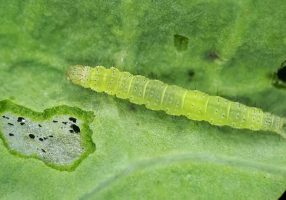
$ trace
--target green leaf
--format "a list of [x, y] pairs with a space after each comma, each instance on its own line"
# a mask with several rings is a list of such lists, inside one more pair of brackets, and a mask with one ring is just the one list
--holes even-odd
[[285, 52], [286, 38], [285, 32], [286, 4], [283, 0], [271, 1], [232, 0], [156, 1], [61, 1], [53, 0], [26, 1], [14, 0], [8, 1], [0, 0], [0, 100], [8, 99], [19, 105], [38, 112], [61, 105], [78, 108], [94, 112], [95, 117], [90, 126], [93, 133], [92, 139], [96, 146], [96, 151], [83, 160], [75, 170], [70, 172], [61, 171], [48, 166], [38, 159], [18, 157], [10, 153], [1, 140], [0, 145], [0, 198], [5, 199], [160, 199], [277, 199], [286, 188], [286, 140], [276, 134], [212, 126], [205, 122], [197, 122], [181, 117], [174, 117], [161, 112], [150, 111], [143, 106], [134, 105], [129, 102], [73, 85], [66, 79], [65, 72], [69, 65], [79, 64], [92, 66], [101, 65], [108, 67], [115, 66], [123, 70], [161, 80], [169, 84], [174, 84], [190, 89], [197, 89], [213, 95], [218, 95], [252, 106], [256, 106], [280, 116], [285, 116], [286, 110], [285, 104], [286, 94], [285, 88], [272, 84], [274, 74], [286, 58]]

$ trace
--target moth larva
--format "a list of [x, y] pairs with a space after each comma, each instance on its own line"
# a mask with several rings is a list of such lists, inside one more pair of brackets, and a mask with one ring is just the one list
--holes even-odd
[[93, 68], [86, 66], [81, 66], [77, 65], [69, 68], [67, 72], [68, 78], [74, 83], [82, 86], [86, 88], [90, 88], [98, 92], [105, 92], [111, 95], [115, 95], [120, 98], [125, 99], [129, 99], [132, 103], [139, 104], [145, 104], [148, 109], [155, 110], [163, 110], [171, 115], [183, 115], [190, 119], [199, 121], [203, 120], [208, 122], [211, 124], [221, 126], [226, 125], [234, 128], [256, 130], [272, 131], [280, 134], [286, 138], [286, 119], [263, 111], [259, 108], [246, 106], [237, 102], [234, 102], [218, 96], [211, 96], [205, 93], [195, 90], [189, 90], [173, 85], [169, 85], [157, 80], [151, 80], [140, 75], [133, 75], [127, 72], [120, 72], [118, 69], [114, 68], [107, 69], [101, 66]]

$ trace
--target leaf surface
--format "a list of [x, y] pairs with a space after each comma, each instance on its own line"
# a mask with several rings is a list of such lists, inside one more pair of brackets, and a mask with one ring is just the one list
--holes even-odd
[[257, 132], [212, 126], [205, 122], [197, 122], [181, 117], [174, 117], [161, 112], [156, 112], [104, 94], [91, 91], [72, 84], [65, 78], [65, 72], [68, 66], [78, 64], [93, 66], [102, 65], [107, 67], [116, 66], [120, 69], [191, 89], [196, 89], [215, 95], [221, 96], [283, 116], [286, 112], [285, 102], [286, 90], [272, 86], [272, 76], [286, 58], [285, 52], [286, 38], [286, 4], [284, 0], [270, 1], [231, 0], [159, 1], [146, 1], [142, 2], [128, 1], [25, 1], [15, 0], [7, 2], [0, 0], [0, 100], [8, 99], [18, 104], [38, 112], [60, 105], [74, 106], [95, 113], [95, 118], [90, 127], [93, 132], [92, 138], [96, 146], [96, 151], [88, 157], [72, 172], [59, 171], [49, 167], [35, 159], [26, 159], [10, 154], [4, 145], [0, 142], [0, 197], [6, 199], [181, 199], [277, 199], [286, 188], [286, 140], [275, 134], [266, 132]]

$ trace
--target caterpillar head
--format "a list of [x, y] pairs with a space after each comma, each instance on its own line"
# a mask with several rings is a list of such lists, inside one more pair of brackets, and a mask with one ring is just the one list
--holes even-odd
[[68, 81], [69, 80], [75, 84], [80, 85], [84, 87], [88, 87], [87, 82], [88, 84], [87, 78], [88, 80], [89, 69], [88, 67], [79, 65], [74, 65], [76, 66], [70, 66], [66, 73]]

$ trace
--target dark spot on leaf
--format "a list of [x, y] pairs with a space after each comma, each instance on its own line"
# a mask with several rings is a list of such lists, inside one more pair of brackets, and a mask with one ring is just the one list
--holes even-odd
[[40, 141], [43, 141], [43, 138], [39, 138]]
[[3, 118], [8, 119], [10, 118], [6, 116], [2, 116]]
[[74, 133], [74, 131], [73, 130], [69, 130], [70, 133]]
[[68, 123], [66, 122], [61, 122], [66, 125]]
[[22, 122], [19, 124], [23, 125], [26, 123]]
[[14, 134], [13, 133], [9, 133], [9, 136], [14, 136]]
[[42, 125], [40, 124], [37, 125], [40, 127], [42, 127]]
[[41, 148], [42, 152], [46, 153], [46, 152], [43, 148], [42, 150]]
[[80, 131], [80, 129], [77, 125], [73, 124], [69, 127], [71, 127], [73, 129], [75, 133], [79, 133]]
[[57, 120], [53, 120], [52, 122], [57, 123], [58, 121]]
[[52, 138], [53, 136], [54, 135], [50, 135], [48, 136]]
[[29, 134], [29, 137], [32, 139], [36, 138], [35, 137], [35, 135], [33, 134]]
[[76, 123], [77, 119], [73, 117], [69, 117], [69, 120], [75, 123]]
[[187, 50], [189, 41], [188, 37], [177, 34], [175, 34], [174, 37], [174, 45], [178, 52], [179, 51], [183, 51]]
[[128, 106], [129, 110], [134, 111], [136, 111], [136, 107], [132, 104], [129, 104]]
[[14, 124], [10, 123], [7, 124], [9, 125], [14, 126]]
[[194, 70], [190, 69], [189, 71], [188, 69], [188, 76], [190, 80], [194, 77], [195, 73]]
[[26, 120], [22, 117], [18, 117], [17, 122], [24, 122]]
[[209, 61], [213, 61], [216, 60], [220, 58], [217, 52], [212, 50], [210, 52], [209, 50], [206, 54], [206, 59], [211, 60]]

